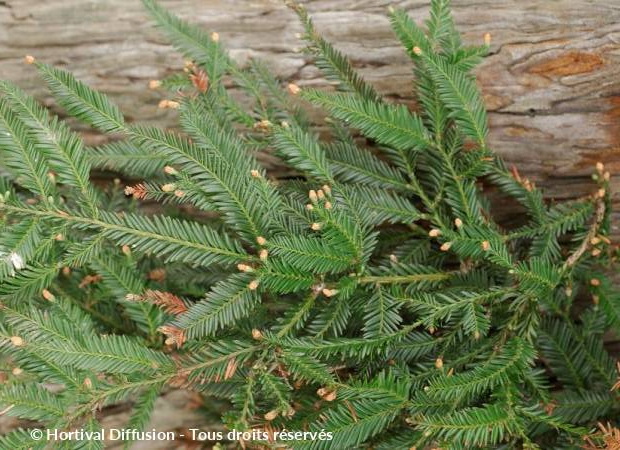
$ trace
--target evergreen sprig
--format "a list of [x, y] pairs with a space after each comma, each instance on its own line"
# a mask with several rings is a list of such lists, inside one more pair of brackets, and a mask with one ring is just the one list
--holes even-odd
[[[134, 404], [127, 428], [145, 428], [160, 392], [170, 386], [183, 386], [231, 401], [222, 419], [229, 428], [328, 431], [332, 439], [261, 444], [317, 449], [502, 448], [575, 448], [598, 422], [616, 421], [620, 410], [617, 367], [603, 336], [620, 331], [620, 296], [605, 273], [615, 258], [609, 245], [610, 215], [609, 174], [600, 162], [595, 170], [596, 194], [578, 201], [548, 204], [540, 190], [490, 151], [485, 107], [471, 71], [487, 53], [490, 45], [465, 46], [455, 28], [448, 0], [433, 0], [426, 26], [418, 25], [402, 9], [389, 11], [390, 23], [414, 65], [417, 111], [385, 99], [355, 71], [353, 64], [318, 32], [304, 7], [288, 2], [301, 21], [308, 52], [339, 92], [283, 85], [258, 61], [241, 68], [228, 56], [220, 37], [179, 19], [152, 0], [142, 2], [176, 48], [190, 60], [184, 72], [154, 85], [178, 95], [161, 103], [179, 110], [179, 132], [128, 123], [113, 100], [76, 79], [70, 72], [27, 58], [38, 70], [59, 105], [72, 116], [114, 138], [98, 148], [86, 148], [79, 135], [12, 83], [0, 81], [0, 348], [6, 381], [0, 390], [0, 411], [47, 427], [100, 429], [97, 408], [125, 401]], [[524, 207], [521, 223], [502, 224], [492, 214], [497, 192]], [[101, 188], [88, 179], [92, 167], [145, 181]], [[0, 438], [1, 448], [42, 448], [21, 428]], [[308, 122], [301, 106], [309, 103], [329, 114], [328, 131]], [[261, 164], [263, 153], [290, 169], [285, 178]], [[156, 215], [147, 213], [143, 200], [165, 203]], [[89, 448], [93, 442], [72, 442], [65, 448]], [[486, 195], [489, 184], [497, 188], [493, 197]]]

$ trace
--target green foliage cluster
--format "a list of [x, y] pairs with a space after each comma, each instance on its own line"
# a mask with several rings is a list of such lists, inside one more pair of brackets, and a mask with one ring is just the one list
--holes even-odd
[[[575, 201], [548, 205], [537, 188], [506, 166], [487, 146], [487, 116], [472, 70], [490, 49], [461, 43], [446, 0], [434, 0], [424, 30], [403, 11], [390, 10], [391, 25], [413, 62], [417, 111], [382, 98], [316, 30], [303, 7], [290, 4], [301, 20], [308, 52], [337, 91], [284, 87], [256, 60], [241, 68], [228, 57], [218, 37], [177, 19], [152, 0], [142, 1], [171, 42], [191, 61], [184, 72], [160, 83], [177, 97], [163, 103], [178, 112], [181, 132], [171, 132], [129, 123], [109, 98], [75, 79], [70, 73], [37, 61], [33, 62], [56, 100], [66, 113], [115, 138], [109, 144], [89, 149], [75, 133], [11, 82], [0, 82], [0, 299], [0, 337], [4, 382], [0, 390], [0, 406], [4, 413], [58, 429], [99, 429], [97, 409], [128, 400], [134, 405], [128, 429], [145, 427], [160, 391], [179, 385], [230, 402], [222, 421], [231, 429], [329, 430], [334, 439], [287, 442], [295, 448], [327, 449], [492, 448], [575, 448], [601, 423], [617, 417], [620, 407], [615, 362], [604, 347], [603, 334], [620, 329], [620, 297], [601, 270], [614, 259], [608, 245], [609, 215], [608, 175], [599, 164], [597, 195]], [[88, 178], [92, 169], [107, 169], [144, 182], [127, 187], [93, 185]], [[493, 219], [494, 202], [510, 202], [523, 210], [523, 224], [509, 226]], [[20, 429], [0, 438], [2, 449], [46, 448]], [[295, 176], [277, 180], [260, 165], [264, 153], [280, 160]], [[320, 131], [307, 120], [304, 103], [310, 103], [330, 116]], [[146, 215], [139, 206], [144, 198], [162, 202], [162, 215]], [[52, 448], [102, 448], [100, 442], [64, 442]], [[231, 94], [230, 85], [243, 92], [243, 99]]]

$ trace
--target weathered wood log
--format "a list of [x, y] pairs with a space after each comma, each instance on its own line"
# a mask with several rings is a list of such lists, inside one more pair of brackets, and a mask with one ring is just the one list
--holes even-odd
[[[493, 35], [492, 52], [477, 72], [490, 112], [491, 131], [490, 142], [494, 149], [520, 168], [521, 173], [546, 188], [548, 197], [567, 198], [586, 194], [594, 188], [589, 178], [593, 165], [600, 160], [614, 173], [620, 170], [620, 6], [614, 0], [564, 0], [480, 1], [453, 0], [456, 21], [469, 43], [480, 43], [484, 33], [489, 32]], [[152, 24], [138, 0], [4, 0], [0, 2], [0, 78], [16, 81], [25, 89], [50, 102], [32, 69], [20, 62], [24, 54], [32, 54], [50, 63], [65, 65], [80, 78], [112, 96], [121, 106], [128, 118], [167, 126], [174, 124], [174, 114], [156, 109], [160, 96], [146, 87], [148, 79], [159, 78], [180, 68], [183, 62]], [[295, 36], [301, 27], [280, 0], [162, 0], [162, 4], [182, 16], [219, 33], [234, 57], [242, 62], [252, 56], [265, 59], [282, 79], [294, 80], [303, 85], [319, 85], [325, 83], [319, 73], [296, 48], [302, 45]], [[383, 94], [404, 101], [410, 100], [411, 65], [389, 29], [385, 11], [389, 4], [407, 9], [418, 22], [427, 16], [428, 0], [317, 0], [306, 2], [320, 31], [351, 58], [362, 73]], [[613, 177], [613, 187], [620, 188], [620, 177]]]

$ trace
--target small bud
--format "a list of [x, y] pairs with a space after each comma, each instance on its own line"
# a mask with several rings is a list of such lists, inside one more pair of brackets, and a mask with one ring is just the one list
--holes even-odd
[[278, 415], [278, 411], [277, 410], [273, 410], [271, 411], [270, 411], [264, 415], [265, 420], [270, 421], [274, 420]]
[[422, 54], [422, 50], [417, 46], [414, 46], [412, 50], [412, 51], [415, 55], [420, 56]]
[[441, 235], [441, 231], [438, 229], [431, 229], [428, 234], [429, 234], [430, 237], [437, 237]]
[[599, 279], [595, 278], [592, 278], [590, 281], [590, 283], [591, 285], [597, 287], [595, 286], [600, 286], [601, 283]]
[[282, 127], [285, 128], [289, 128], [289, 123], [286, 121], [282, 121], [281, 124]]
[[597, 192], [597, 196], [600, 198], [604, 198], [606, 193], [606, 190], [604, 188], [600, 188]]
[[24, 58], [24, 62], [29, 65], [34, 64], [35, 60], [35, 58], [31, 55], [26, 55]]
[[337, 294], [338, 292], [338, 290], [325, 288], [322, 291], [323, 295], [327, 297], [331, 297]]
[[592, 250], [591, 254], [593, 257], [597, 257], [601, 254], [601, 250], [597, 248], [597, 249]]
[[479, 331], [477, 329], [474, 333], [474, 338], [475, 340], [479, 340], [481, 336]]
[[332, 209], [332, 203], [328, 201], [324, 204], [325, 209], [330, 210]]
[[254, 269], [251, 266], [241, 263], [237, 265], [238, 270], [242, 272], [253, 272]]
[[161, 100], [158, 105], [159, 108], [164, 109], [177, 109], [180, 107], [180, 103], [172, 100]]
[[598, 245], [601, 241], [601, 239], [600, 238], [595, 236], [596, 237], [594, 237], [590, 239], [590, 243], [593, 245]]
[[20, 347], [24, 345], [24, 341], [21, 337], [17, 336], [12, 336], [10, 339], [12, 344], [17, 347]]
[[52, 302], [55, 300], [55, 296], [48, 290], [47, 289], [43, 289], [42, 291], [42, 295], [45, 300]]
[[456, 227], [459, 228], [461, 228], [463, 225], [463, 223], [461, 219], [459, 218], [455, 218], [454, 222]]
[[172, 183], [168, 183], [161, 186], [161, 190], [164, 192], [173, 192], [175, 189], [176, 191], [176, 185]]
[[328, 196], [331, 195], [331, 189], [329, 185], [323, 185], [321, 188]]
[[600, 174], [602, 174], [604, 171], [604, 164], [601, 162], [597, 162], [596, 165], [596, 171]]
[[23, 372], [22, 368], [16, 367], [14, 369], [13, 367], [12, 373], [14, 376], [18, 376], [22, 374]]
[[259, 258], [263, 261], [267, 260], [268, 256], [268, 250], [266, 249], [261, 249], [259, 253]]
[[323, 399], [324, 400], [330, 402], [336, 399], [337, 394], [335, 389], [325, 388], [319, 388], [317, 391], [317, 395]]
[[435, 368], [440, 369], [444, 368], [443, 367], [443, 359], [440, 357], [436, 359], [435, 364]]
[[570, 298], [571, 296], [572, 298], [573, 291], [572, 286], [571, 288], [570, 286], [565, 288], [565, 295]]
[[261, 177], [261, 175], [259, 171], [254, 169], [250, 171], [250, 173], [253, 178], [257, 178]]
[[164, 169], [164, 173], [168, 175], [177, 175], [178, 173], [178, 172], [174, 167], [170, 166], [165, 166]]
[[65, 240], [65, 236], [63, 234], [59, 233], [55, 235], [54, 240], [61, 242]]
[[604, 180], [604, 181], [609, 182], [610, 180], [610, 172], [605, 172], [603, 176]]
[[126, 188], [125, 186], [124, 193], [126, 195], [133, 195], [135, 191], [135, 188], [131, 186], [127, 186]]
[[159, 80], [150, 80], [148, 84], [149, 89], [151, 89], [153, 90], [158, 88], [161, 87], [161, 81]]
[[210, 37], [213, 42], [219, 42], [220, 37], [218, 33], [216, 32], [212, 32]]
[[442, 244], [440, 248], [441, 251], [447, 251], [451, 248], [452, 244], [452, 242], [446, 242]]
[[92, 389], [93, 385], [93, 384], [90, 378], [89, 379], [88, 377], [84, 379], [83, 384], [85, 388], [89, 390]]
[[301, 88], [297, 85], [293, 83], [289, 83], [287, 87], [288, 92], [293, 95], [298, 95], [301, 90]]
[[185, 192], [181, 190], [175, 190], [174, 193], [175, 196], [179, 198], [181, 198], [185, 196]]
[[317, 195], [318, 199], [323, 200], [325, 199], [325, 194], [323, 190], [321, 189], [320, 188], [317, 192]]
[[317, 222], [311, 224], [311, 229], [315, 231], [321, 230], [322, 226], [320, 223], [315, 223]]
[[49, 179], [54, 185], [56, 182], [56, 176], [54, 172], [51, 171], [47, 174]]
[[598, 305], [600, 301], [600, 297], [597, 295], [593, 295], [592, 297], [592, 301], [594, 305]]
[[259, 285], [259, 281], [257, 280], [253, 280], [249, 283], [248, 288], [251, 290], [255, 290], [257, 289]]
[[486, 251], [490, 250], [490, 242], [485, 240], [481, 244], [481, 248], [484, 250], [482, 251]]
[[121, 248], [123, 254], [127, 255], [127, 256], [131, 255], [131, 247], [130, 249], [129, 245], [123, 245]]
[[435, 332], [435, 328], [431, 326], [429, 329], [429, 332], [432, 336]]
[[306, 206], [306, 210], [312, 211], [314, 208], [315, 207], [311, 204], [307, 204]]
[[70, 267], [66, 266], [65, 265], [62, 269], [62, 274], [67, 277], [71, 275], [71, 271]]
[[491, 42], [491, 34], [487, 32], [487, 33], [484, 34], [484, 42], [486, 46], [490, 46]]
[[313, 203], [318, 201], [318, 195], [316, 191], [314, 190], [310, 190], [309, 193], [309, 198]]
[[266, 238], [262, 237], [264, 236], [259, 236], [256, 238], [256, 242], [260, 245], [262, 246], [266, 244], [267, 242]]
[[398, 257], [394, 254], [390, 254], [389, 257], [390, 261], [393, 263], [398, 263]]
[[257, 329], [253, 329], [252, 332], [252, 338], [255, 340], [261, 340], [263, 337], [263, 335], [261, 331]]
[[256, 122], [253, 126], [254, 129], [263, 131], [267, 131], [272, 127], [272, 123], [268, 120], [267, 119], [263, 119], [258, 122]]

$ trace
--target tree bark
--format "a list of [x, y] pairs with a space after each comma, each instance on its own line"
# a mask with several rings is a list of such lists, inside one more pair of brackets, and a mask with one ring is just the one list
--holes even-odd
[[[476, 72], [490, 112], [490, 145], [507, 160], [519, 167], [520, 173], [544, 188], [549, 198], [572, 198], [590, 193], [595, 187], [589, 177], [597, 160], [605, 163], [614, 176], [620, 169], [620, 5], [614, 0], [522, 0], [518, 2], [490, 0], [452, 0], [456, 22], [468, 43], [480, 43], [485, 32], [493, 34], [491, 54]], [[175, 114], [157, 109], [160, 94], [147, 89], [148, 80], [157, 79], [182, 68], [183, 60], [152, 25], [139, 0], [0, 0], [0, 78], [12, 80], [47, 103], [52, 104], [31, 67], [22, 64], [22, 56], [29, 53], [49, 63], [65, 65], [84, 81], [111, 95], [131, 120], [173, 127]], [[301, 30], [293, 14], [278, 0], [160, 0], [165, 7], [211, 31], [217, 31], [235, 59], [242, 62], [253, 56], [265, 60], [280, 78], [304, 85], [322, 85], [325, 81], [298, 48], [303, 45], [294, 35]], [[428, 0], [317, 0], [306, 2], [319, 30], [340, 49], [350, 56], [363, 75], [384, 95], [406, 102], [411, 100], [411, 64], [390, 30], [386, 14], [387, 5], [406, 8], [418, 23], [428, 16]], [[613, 176], [612, 184], [617, 192], [620, 178]], [[97, 135], [86, 133], [91, 142], [97, 142]]]

